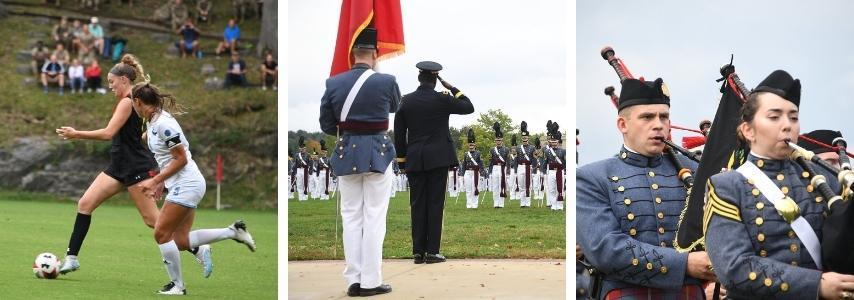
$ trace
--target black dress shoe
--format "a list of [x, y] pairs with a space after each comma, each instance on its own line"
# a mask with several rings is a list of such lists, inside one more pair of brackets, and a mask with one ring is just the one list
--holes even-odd
[[347, 295], [351, 297], [355, 297], [360, 296], [360, 283], [354, 283], [349, 286], [347, 293]]
[[368, 289], [360, 288], [359, 291], [359, 295], [362, 296], [370, 296], [389, 293], [393, 290], [392, 289], [389, 284], [381, 284], [381, 285], [374, 288]]
[[445, 262], [447, 260], [446, 259], [443, 255], [439, 254], [431, 254], [427, 253], [425, 257], [425, 262], [428, 264]]
[[424, 262], [424, 255], [420, 253], [413, 255], [414, 259], [414, 263], [417, 264], [423, 264]]

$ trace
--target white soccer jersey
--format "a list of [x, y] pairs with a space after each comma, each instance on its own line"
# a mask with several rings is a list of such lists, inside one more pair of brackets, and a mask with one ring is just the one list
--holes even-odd
[[147, 139], [149, 148], [162, 171], [173, 159], [170, 150], [179, 145], [183, 145], [187, 159], [187, 164], [179, 171], [165, 181], [166, 188], [171, 190], [173, 186], [188, 183], [202, 183], [203, 187], [205, 180], [193, 159], [190, 151], [189, 144], [180, 126], [174, 117], [169, 113], [165, 111], [161, 111], [149, 124], [149, 128], [147, 132], [148, 137]]

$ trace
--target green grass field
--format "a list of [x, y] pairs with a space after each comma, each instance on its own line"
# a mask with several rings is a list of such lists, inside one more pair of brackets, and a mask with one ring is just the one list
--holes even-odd
[[[153, 231], [144, 225], [134, 206], [104, 204], [94, 213], [92, 225], [80, 254], [81, 269], [54, 280], [36, 279], [30, 269], [38, 253], [51, 252], [63, 259], [76, 214], [76, 203], [51, 201], [22, 201], [30, 196], [22, 196], [12, 200], [0, 200], [0, 223], [3, 229], [0, 252], [4, 259], [0, 274], [1, 299], [132, 299], [161, 298], [153, 293], [169, 281], [157, 246], [153, 239]], [[244, 219], [258, 246], [257, 252], [252, 253], [244, 245], [228, 240], [213, 244], [214, 273], [210, 278], [204, 279], [200, 267], [189, 252], [182, 252], [183, 271], [188, 293], [191, 297], [210, 299], [274, 299], [277, 295], [277, 215], [271, 212], [249, 211], [219, 211], [204, 209], [197, 211], [194, 228], [211, 228], [227, 226], [236, 219]]]
[[[519, 201], [505, 202], [505, 209], [493, 209], [491, 192], [484, 192], [484, 199], [479, 208], [475, 210], [465, 209], [465, 195], [461, 193], [456, 205], [454, 198], [448, 198], [446, 202], [443, 233], [440, 252], [449, 258], [565, 258], [566, 253], [565, 232], [565, 211], [556, 212], [543, 208], [519, 209]], [[312, 200], [301, 202], [291, 198], [288, 202], [288, 260], [343, 259], [343, 252], [339, 219], [337, 253], [333, 253], [335, 234], [336, 203], [334, 199], [327, 201]], [[411, 229], [409, 199], [409, 192], [399, 193], [391, 200], [387, 221], [387, 230], [383, 252], [384, 258], [411, 258]], [[532, 201], [533, 207], [538, 204]]]

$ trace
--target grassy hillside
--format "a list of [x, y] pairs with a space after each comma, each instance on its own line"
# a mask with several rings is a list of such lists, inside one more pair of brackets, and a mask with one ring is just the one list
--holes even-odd
[[[194, 157], [210, 183], [214, 181], [215, 155], [221, 152], [225, 165], [223, 199], [232, 205], [256, 208], [274, 208], [276, 199], [276, 159], [277, 110], [276, 93], [253, 88], [224, 91], [208, 91], [203, 88], [204, 79], [211, 76], [223, 77], [228, 58], [216, 59], [210, 54], [201, 59], [182, 59], [166, 55], [170, 43], [158, 43], [153, 40], [151, 32], [115, 27], [105, 35], [120, 34], [129, 40], [128, 46], [130, 53], [137, 55], [154, 82], [174, 94], [190, 113], [178, 118], [189, 139]], [[54, 129], [60, 126], [72, 126], [78, 129], [91, 130], [105, 126], [110, 116], [115, 100], [113, 95], [86, 94], [58, 96], [54, 87], [48, 95], [43, 94], [40, 86], [26, 86], [22, 83], [28, 75], [17, 74], [16, 67], [30, 62], [17, 59], [17, 52], [27, 49], [29, 43], [39, 39], [47, 40], [53, 24], [40, 25], [32, 17], [12, 16], [0, 21], [0, 35], [8, 41], [0, 44], [0, 64], [7, 66], [0, 71], [0, 116], [7, 121], [0, 127], [0, 146], [7, 147], [13, 143], [15, 137], [30, 136], [55, 136]], [[137, 1], [135, 11], [119, 10], [114, 4], [104, 6], [99, 14], [114, 17], [132, 14], [136, 16], [148, 15], [146, 8], [162, 1]], [[86, 154], [105, 155], [109, 143], [92, 141], [76, 141], [75, 146]], [[256, 56], [244, 57], [249, 68], [248, 79], [251, 83], [260, 83], [260, 74], [256, 71], [261, 61]], [[244, 36], [257, 36], [260, 21], [253, 19], [241, 25]], [[64, 12], [51, 8], [33, 7], [26, 11], [56, 15]], [[202, 76], [200, 70], [204, 63], [213, 64], [217, 71], [213, 75]], [[201, 41], [202, 50], [213, 51], [217, 40], [207, 39]], [[221, 32], [222, 24], [215, 24], [201, 30], [209, 32]], [[210, 189], [203, 204], [212, 205], [215, 193]], [[63, 7], [76, 7], [78, 1], [63, 1]], [[104, 60], [100, 61], [105, 73], [113, 64]], [[218, 11], [230, 11], [230, 6], [219, 5]], [[219, 17], [217, 21], [225, 22], [225, 17]], [[42, 38], [35, 32], [44, 32]]]

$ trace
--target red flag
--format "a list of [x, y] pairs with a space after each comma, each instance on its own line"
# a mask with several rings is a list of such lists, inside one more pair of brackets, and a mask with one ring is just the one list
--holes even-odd
[[341, 10], [337, 36], [330, 76], [349, 70], [353, 62], [350, 52], [356, 37], [360, 34], [362, 30], [370, 25], [377, 30], [378, 59], [385, 59], [402, 53], [405, 51], [401, 9], [399, 0], [343, 0]]

